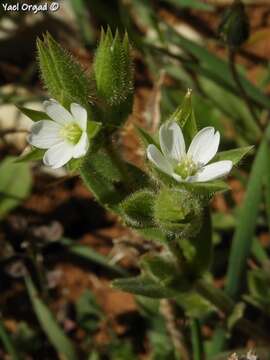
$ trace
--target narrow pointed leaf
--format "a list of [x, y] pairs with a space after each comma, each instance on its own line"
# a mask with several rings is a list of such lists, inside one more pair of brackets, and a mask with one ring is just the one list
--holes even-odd
[[39, 322], [43, 330], [47, 336], [49, 340], [54, 347], [61, 356], [68, 360], [77, 360], [78, 358], [74, 347], [72, 343], [68, 338], [55, 319], [53, 315], [49, 309], [41, 299], [37, 291], [31, 278], [27, 275], [25, 278], [26, 287], [33, 307]]

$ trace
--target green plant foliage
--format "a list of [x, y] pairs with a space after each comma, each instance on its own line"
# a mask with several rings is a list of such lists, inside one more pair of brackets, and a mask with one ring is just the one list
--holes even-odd
[[233, 240], [230, 254], [226, 290], [232, 297], [236, 298], [241, 291], [243, 284], [242, 280], [246, 269], [246, 260], [250, 253], [252, 245], [257, 218], [262, 195], [262, 190], [265, 167], [266, 169], [270, 158], [268, 145], [265, 139], [261, 144], [253, 164], [244, 202], [240, 211], [238, 225]]
[[225, 160], [231, 160], [233, 163], [233, 165], [236, 165], [246, 156], [254, 149], [254, 146], [246, 146], [248, 147], [244, 147], [226, 151], [220, 152], [216, 155], [212, 161], [213, 162]]
[[4, 347], [11, 357], [12, 360], [20, 360], [22, 359], [17, 350], [12, 340], [12, 339], [6, 329], [0, 318], [0, 339], [4, 346]]
[[69, 239], [65, 238], [62, 238], [60, 242], [62, 245], [66, 246], [69, 253], [89, 261], [97, 264], [120, 276], [127, 276], [127, 272], [125, 270], [118, 266], [110, 263], [109, 258], [101, 254], [87, 246], [75, 243]]
[[38, 39], [37, 44], [39, 65], [43, 81], [51, 96], [68, 108], [72, 102], [78, 103], [90, 111], [89, 103], [93, 93], [91, 89], [92, 88], [89, 79], [79, 64], [75, 62], [71, 56], [52, 38], [50, 34], [45, 34], [43, 41]]
[[[213, 255], [212, 231], [211, 218], [209, 209], [205, 208], [202, 216], [200, 219], [201, 223], [200, 224], [201, 226], [198, 233], [193, 232], [193, 236], [189, 241], [190, 245], [194, 248], [194, 252], [188, 261], [189, 270], [195, 277], [202, 276], [202, 274], [208, 270], [211, 264]], [[181, 245], [181, 238], [180, 240], [180, 247]]]
[[244, 7], [243, 3], [240, 1], [235, 1], [224, 14], [223, 18], [219, 27], [219, 32], [223, 39], [227, 44], [228, 46], [233, 47], [239, 47], [248, 39], [250, 31], [249, 20]]
[[145, 296], [153, 298], [168, 298], [176, 296], [177, 291], [171, 288], [166, 287], [150, 278], [142, 274], [141, 276], [122, 279], [117, 279], [112, 282], [112, 286], [123, 291], [133, 293], [133, 294]]
[[19, 106], [17, 106], [20, 111], [29, 118], [33, 121], [36, 122], [42, 120], [49, 119], [49, 117], [46, 113], [39, 111], [23, 107]]
[[103, 122], [114, 131], [119, 126], [125, 121], [132, 109], [133, 99], [133, 68], [130, 53], [130, 47], [127, 34], [121, 39], [117, 30], [114, 37], [109, 27], [106, 33], [102, 30], [100, 43], [97, 49], [94, 64], [94, 77], [96, 85], [97, 96], [103, 104], [103, 108], [99, 108], [103, 114]]
[[124, 200], [120, 205], [124, 219], [126, 223], [135, 228], [142, 228], [154, 225], [153, 216], [153, 211], [155, 194], [147, 190], [142, 190], [132, 194], [132, 195]]
[[117, 30], [114, 38], [110, 29], [108, 29], [106, 33], [102, 30], [100, 42], [96, 54], [94, 64], [94, 73], [97, 89], [97, 95], [101, 98], [110, 106], [118, 105], [123, 103], [128, 100], [128, 99], [133, 92], [133, 76], [132, 65], [130, 55], [129, 41], [127, 35], [127, 33], [122, 41]]
[[23, 163], [19, 164], [14, 163], [15, 157], [6, 157], [0, 164], [0, 218], [2, 218], [10, 211], [16, 207], [29, 195], [31, 188], [32, 183], [32, 179], [30, 169], [28, 165]]
[[163, 229], [166, 231], [180, 235], [184, 238], [190, 236], [198, 231], [200, 225], [201, 205], [196, 196], [194, 197], [191, 192], [181, 189], [162, 189], [156, 198], [154, 208], [154, 214], [156, 223]]
[[68, 360], [74, 360], [78, 359], [75, 349], [72, 343], [65, 334], [56, 321], [54, 317], [51, 312], [45, 304], [41, 299], [36, 289], [32, 280], [29, 276], [25, 276], [25, 282], [30, 299], [35, 312], [39, 322], [43, 330], [52, 344], [58, 352]]
[[168, 121], [173, 121], [177, 122], [182, 129], [186, 143], [187, 144], [189, 144], [198, 131], [196, 122], [194, 112], [191, 101], [191, 96], [192, 94], [191, 90], [188, 90], [184, 98], [183, 102], [170, 117]]
[[16, 158], [15, 163], [21, 163], [30, 161], [34, 161], [41, 160], [43, 157], [46, 150], [35, 148], [34, 148], [25, 154], [20, 156], [21, 157]]
[[96, 330], [98, 329], [99, 323], [102, 319], [104, 315], [103, 314], [102, 310], [98, 304], [97, 303], [95, 297], [90, 291], [91, 290], [85, 290], [78, 300], [76, 304], [76, 313], [78, 322], [82, 328], [86, 330], [88, 333], [92, 333]]

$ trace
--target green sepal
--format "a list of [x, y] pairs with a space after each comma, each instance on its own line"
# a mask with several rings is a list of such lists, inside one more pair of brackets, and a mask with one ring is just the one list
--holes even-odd
[[254, 146], [245, 146], [247, 147], [243, 147], [231, 150], [221, 152], [217, 153], [217, 154], [211, 162], [215, 162], [224, 160], [228, 160], [232, 161], [233, 165], [237, 165], [248, 153], [250, 153]]
[[159, 144], [158, 143], [153, 136], [148, 133], [147, 131], [140, 127], [135, 125], [135, 127], [139, 136], [140, 139], [145, 147], [147, 148], [148, 145], [153, 144], [158, 148], [160, 148]]
[[39, 39], [37, 40], [38, 58], [42, 77], [45, 85], [52, 97], [69, 109], [70, 104], [73, 102], [77, 103], [87, 109], [88, 113], [91, 111], [89, 103], [93, 94], [92, 86], [89, 79], [86, 75], [84, 71], [78, 63], [74, 61], [72, 57], [55, 41], [48, 32], [44, 37], [43, 41]]
[[26, 107], [17, 106], [18, 109], [25, 115], [33, 121], [36, 122], [42, 120], [50, 119], [50, 118], [46, 113], [39, 111], [31, 109], [25, 108]]
[[114, 37], [113, 36], [109, 27], [106, 33], [102, 30], [100, 42], [96, 52], [93, 68], [94, 70], [93, 75], [95, 82], [98, 101], [98, 110], [108, 130], [112, 132], [122, 125], [132, 110], [134, 86], [133, 85], [133, 67], [130, 52], [130, 47], [127, 33], [122, 40], [117, 30]]
[[120, 205], [123, 217], [126, 223], [131, 226], [135, 228], [142, 228], [152, 226], [154, 225], [153, 214], [153, 210], [155, 197], [154, 193], [148, 190], [141, 190], [134, 193], [123, 201]]
[[77, 172], [79, 169], [83, 161], [83, 157], [79, 158], [73, 158], [66, 164], [66, 168], [69, 172], [73, 174]]
[[183, 188], [192, 192], [193, 192], [194, 196], [198, 196], [198, 197], [202, 203], [207, 204], [215, 194], [224, 192], [230, 190], [230, 187], [223, 181], [219, 180], [215, 180], [215, 181], [196, 183], [177, 183], [176, 187]]
[[113, 287], [121, 290], [127, 292], [138, 295], [140, 295], [152, 298], [169, 298], [173, 297], [177, 295], [177, 293], [174, 289], [163, 286], [157, 282], [145, 275], [139, 275], [141, 276], [122, 279], [113, 280], [112, 285]]
[[184, 189], [175, 189], [177, 188], [169, 189], [165, 188], [160, 191], [155, 200], [154, 209], [154, 215], [156, 224], [165, 232], [177, 234], [182, 237], [188, 237], [196, 231], [200, 225], [201, 209], [201, 205], [196, 196], [193, 196], [192, 192], [187, 191]]
[[88, 121], [87, 126], [87, 134], [89, 139], [93, 139], [98, 134], [101, 129], [102, 125], [102, 123], [93, 121]]
[[29, 152], [16, 158], [14, 162], [16, 163], [20, 163], [24, 162], [33, 161], [41, 160], [43, 157], [46, 150], [42, 149], [35, 148], [31, 148], [33, 149]]
[[117, 30], [114, 37], [109, 27], [106, 33], [106, 35], [102, 29], [101, 35], [101, 39], [96, 52], [94, 64], [94, 73], [98, 96], [104, 100], [110, 106], [118, 105], [124, 102], [128, 99], [129, 95], [133, 93], [133, 71], [130, 53], [130, 48], [127, 33], [122, 41]]
[[173, 121], [179, 123], [177, 124], [181, 127], [185, 139], [186, 145], [189, 144], [198, 131], [194, 113], [191, 100], [192, 92], [189, 88], [184, 98], [183, 103], [176, 109], [174, 113], [170, 116], [168, 121]]
[[160, 228], [156, 227], [146, 227], [148, 228], [138, 229], [137, 228], [137, 232], [142, 235], [145, 239], [159, 242], [163, 244], [165, 244], [167, 241], [167, 237], [165, 233]]

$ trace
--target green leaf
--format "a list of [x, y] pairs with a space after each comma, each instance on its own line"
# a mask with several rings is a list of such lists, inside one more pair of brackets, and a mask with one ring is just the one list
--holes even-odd
[[32, 181], [30, 169], [28, 164], [18, 164], [14, 163], [14, 157], [6, 157], [0, 164], [0, 218], [2, 218], [10, 211], [14, 208], [18, 206], [29, 194], [31, 189]]
[[233, 331], [232, 330], [235, 326], [237, 324], [238, 320], [242, 319], [244, 314], [245, 308], [246, 307], [245, 303], [241, 302], [235, 305], [232, 312], [228, 318], [227, 320], [227, 324], [229, 331]]
[[154, 298], [168, 298], [172, 297], [176, 295], [176, 291], [172, 289], [165, 287], [149, 278], [143, 275], [139, 276], [130, 278], [121, 279], [113, 280], [112, 286], [123, 291], [135, 294], [149, 297]]
[[154, 225], [153, 216], [153, 210], [155, 194], [147, 190], [141, 190], [133, 194], [124, 200], [120, 205], [124, 219], [130, 226], [137, 228], [152, 226]]
[[55, 41], [49, 33], [47, 33], [42, 41], [38, 38], [37, 45], [39, 62], [41, 73], [44, 83], [48, 90], [51, 96], [66, 107], [68, 108], [71, 103], [74, 102], [79, 104], [86, 108], [88, 112], [91, 111], [89, 104], [92, 94], [92, 87], [89, 80], [84, 71], [78, 63], [74, 61], [72, 57]]
[[248, 147], [244, 147], [236, 149], [225, 151], [217, 153], [217, 154], [212, 161], [213, 162], [225, 160], [230, 160], [234, 163], [232, 164], [235, 165], [239, 163], [254, 147], [255, 146], [246, 146]]
[[146, 147], [151, 144], [153, 144], [160, 148], [159, 144], [156, 141], [149, 133], [142, 128], [138, 126], [135, 125], [135, 127], [139, 136], [140, 139], [145, 147]]
[[22, 113], [28, 117], [33, 121], [36, 122], [42, 120], [50, 119], [49, 117], [46, 113], [39, 111], [31, 109], [25, 108], [26, 107], [17, 106], [17, 107]]
[[174, 277], [179, 273], [180, 269], [177, 268], [174, 258], [167, 256], [168, 257], [151, 254], [146, 254], [141, 258], [140, 263], [147, 275], [154, 278], [152, 279], [155, 281], [159, 281], [163, 284], [165, 285], [171, 281], [173, 277]]
[[79, 298], [75, 305], [76, 311], [76, 317], [79, 324], [88, 334], [92, 333], [98, 329], [99, 324], [103, 317], [103, 313], [101, 307], [97, 303], [94, 294], [90, 290], [86, 289]]
[[0, 321], [0, 339], [5, 349], [8, 353], [10, 356], [12, 360], [20, 360], [21, 358], [12, 340], [12, 339], [8, 333], [2, 320], [1, 318]]
[[56, 321], [52, 313], [51, 312], [41, 299], [38, 293], [30, 276], [25, 276], [25, 282], [26, 286], [30, 299], [36, 315], [41, 326], [51, 343], [55, 348], [58, 353], [63, 356], [68, 360], [74, 360], [78, 359], [74, 346]]
[[119, 275], [123, 276], [127, 276], [127, 271], [116, 265], [110, 263], [109, 259], [91, 248], [88, 246], [83, 245], [75, 243], [72, 241], [66, 238], [62, 238], [60, 242], [62, 244], [67, 247], [68, 252], [79, 257], [102, 266], [103, 267]]
[[209, 312], [215, 311], [215, 307], [203, 297], [193, 291], [191, 291], [192, 292], [178, 294], [176, 298], [175, 299], [178, 305], [180, 305], [185, 311], [186, 315], [192, 318], [200, 318], [204, 316]]
[[[192, 55], [193, 59], [185, 62], [184, 64], [186, 68], [192, 70], [201, 75], [214, 81], [221, 86], [231, 91], [235, 94], [240, 95], [232, 76], [228, 63], [219, 57], [209, 51], [206, 47], [186, 38], [175, 31], [174, 29], [163, 22], [164, 27], [167, 27], [167, 32], [164, 31], [164, 35], [169, 42], [177, 45], [181, 48], [188, 54]], [[258, 88], [249, 81], [246, 77], [239, 73], [241, 83], [249, 97], [255, 102], [268, 109], [270, 108], [270, 103], [268, 97]]]
[[43, 157], [46, 150], [35, 148], [34, 148], [29, 152], [28, 152], [25, 154], [18, 157], [14, 162], [17, 163], [21, 163], [30, 161], [34, 161], [41, 160]]
[[261, 304], [266, 305], [266, 304], [270, 305], [270, 278], [269, 273], [261, 269], [256, 269], [248, 272], [248, 287], [251, 294], [254, 298], [258, 300]]
[[212, 11], [214, 10], [214, 6], [209, 4], [203, 3], [202, 1], [198, 0], [166, 0], [166, 2], [171, 3], [171, 4], [181, 8], [182, 7], [187, 7], [199, 10]]
[[270, 155], [267, 141], [264, 139], [259, 148], [255, 159], [252, 168], [246, 193], [244, 202], [240, 210], [238, 225], [233, 238], [232, 247], [230, 252], [229, 263], [226, 287], [226, 292], [232, 297], [236, 299], [240, 292], [241, 292], [246, 269], [246, 262], [251, 250], [260, 205], [261, 201], [263, 180], [266, 168], [270, 158]]

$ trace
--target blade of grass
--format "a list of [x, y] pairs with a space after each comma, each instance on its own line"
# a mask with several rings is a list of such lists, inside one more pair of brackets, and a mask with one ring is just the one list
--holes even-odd
[[[185, 66], [215, 81], [224, 87], [236, 94], [239, 95], [239, 91], [237, 89], [230, 70], [229, 63], [223, 60], [209, 51], [208, 51], [206, 47], [198, 44], [186, 38], [178, 33], [171, 27], [163, 21], [163, 25], [167, 27], [167, 39], [171, 42], [178, 46], [188, 54], [192, 56], [191, 60], [185, 62]], [[243, 75], [239, 73], [238, 75], [242, 85], [249, 97], [257, 104], [270, 110], [270, 103], [268, 98], [259, 88], [254, 85]]]
[[2, 319], [0, 317], [0, 339], [2, 342], [5, 349], [9, 354], [12, 360], [20, 360], [21, 358], [18, 353], [15, 347], [11, 338], [6, 330], [5, 326], [3, 323]]
[[262, 196], [262, 191], [263, 179], [270, 156], [268, 144], [265, 138], [261, 143], [256, 157], [253, 164], [244, 202], [240, 211], [239, 222], [234, 235], [230, 255], [227, 276], [226, 291], [232, 298], [236, 299], [241, 291], [243, 283], [242, 279], [244, 278], [246, 266], [246, 262], [251, 250], [256, 226], [257, 217]]
[[193, 360], [204, 360], [205, 358], [204, 354], [204, 350], [202, 336], [201, 332], [200, 323], [198, 319], [193, 319], [191, 323], [191, 334], [192, 340], [193, 356]]
[[68, 360], [77, 360], [78, 358], [74, 346], [59, 325], [55, 319], [53, 315], [45, 303], [41, 299], [38, 292], [35, 287], [33, 282], [30, 276], [26, 274], [25, 278], [25, 282], [28, 293], [33, 307], [41, 327], [47, 336], [50, 342], [54, 347], [59, 354]]

